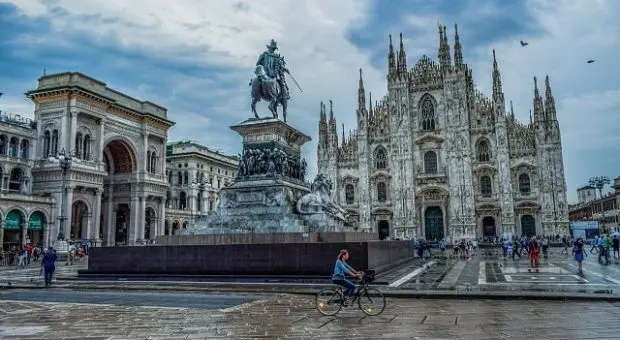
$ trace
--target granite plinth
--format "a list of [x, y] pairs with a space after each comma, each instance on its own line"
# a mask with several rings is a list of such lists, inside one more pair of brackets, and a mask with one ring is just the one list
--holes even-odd
[[327, 276], [331, 274], [336, 256], [342, 248], [347, 248], [351, 254], [350, 262], [353, 267], [380, 271], [413, 257], [412, 241], [370, 241], [364, 242], [291, 243], [257, 244], [195, 245], [173, 246], [111, 247], [93, 247], [89, 252], [88, 270], [84, 274], [143, 274], [218, 275], [308, 275]]

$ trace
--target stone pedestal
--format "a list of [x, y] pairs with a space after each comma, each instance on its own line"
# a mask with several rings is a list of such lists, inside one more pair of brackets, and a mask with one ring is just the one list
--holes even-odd
[[181, 232], [187, 234], [289, 232], [342, 231], [342, 223], [329, 218], [323, 213], [300, 215], [296, 208], [296, 202], [303, 196], [310, 192], [310, 186], [305, 182], [306, 162], [301, 156], [301, 146], [312, 139], [286, 123], [276, 118], [251, 119], [230, 127], [243, 137], [243, 151], [237, 178], [233, 183], [221, 189], [216, 213], [198, 219], [195, 224]]

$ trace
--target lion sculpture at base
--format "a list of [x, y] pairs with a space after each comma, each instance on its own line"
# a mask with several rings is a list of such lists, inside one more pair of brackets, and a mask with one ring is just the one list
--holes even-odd
[[344, 222], [346, 213], [344, 209], [334, 202], [331, 197], [331, 192], [333, 185], [331, 181], [323, 174], [318, 174], [315, 178], [311, 186], [311, 192], [301, 197], [297, 203], [297, 209], [300, 214], [314, 214], [324, 212], [336, 219]]

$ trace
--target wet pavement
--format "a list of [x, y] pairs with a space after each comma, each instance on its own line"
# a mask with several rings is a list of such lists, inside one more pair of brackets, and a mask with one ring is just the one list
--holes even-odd
[[577, 302], [521, 301], [388, 299], [386, 311], [378, 317], [367, 317], [354, 307], [349, 307], [336, 317], [321, 316], [315, 309], [311, 298], [287, 295], [282, 295], [266, 299], [261, 299], [225, 309], [165, 308], [155, 303], [151, 306], [15, 301], [2, 301], [0, 312], [0, 339], [376, 339], [592, 339], [617, 339], [620, 331], [617, 321], [620, 316], [620, 304], [604, 302]]
[[79, 291], [67, 289], [61, 289], [57, 290], [13, 290], [0, 292], [0, 304], [6, 300], [13, 300], [35, 302], [64, 302], [90, 304], [109, 304], [127, 306], [154, 306], [174, 308], [216, 309], [232, 307], [241, 304], [253, 301], [273, 297], [271, 295], [223, 294], [152, 292], [122, 292], [122, 293], [111, 291]]

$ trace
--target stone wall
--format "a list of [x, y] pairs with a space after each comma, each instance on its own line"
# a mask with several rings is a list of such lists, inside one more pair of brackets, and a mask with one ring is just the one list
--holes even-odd
[[108, 247], [93, 248], [89, 252], [89, 269], [82, 273], [89, 274], [146, 275], [258, 275], [308, 275], [327, 276], [331, 275], [336, 258], [341, 249], [346, 248], [351, 252], [350, 264], [358, 269], [386, 269], [391, 264], [401, 262], [412, 255], [412, 241], [371, 241], [365, 242], [286, 243], [266, 244], [191, 245], [179, 246]]
[[312, 232], [310, 233], [248, 233], [226, 234], [179, 235], [170, 235], [158, 236], [155, 241], [156, 245], [182, 245], [215, 244], [259, 244], [280, 243], [335, 242], [360, 242], [378, 240], [378, 235], [374, 233], [342, 232], [336, 232], [332, 233]]

